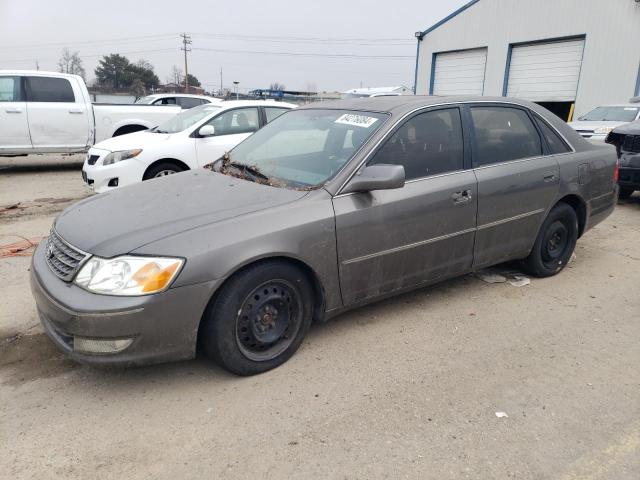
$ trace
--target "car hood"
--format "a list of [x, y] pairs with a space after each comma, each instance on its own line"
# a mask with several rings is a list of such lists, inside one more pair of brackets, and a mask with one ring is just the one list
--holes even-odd
[[273, 187], [212, 172], [208, 170], [198, 169], [144, 182], [90, 197], [69, 207], [56, 219], [55, 228], [58, 234], [71, 245], [86, 252], [106, 258], [128, 253], [144, 245], [184, 231], [297, 200], [309, 192]]
[[614, 128], [624, 124], [628, 122], [612, 121], [574, 121], [567, 124], [575, 130], [594, 130], [597, 128], [605, 127]]
[[622, 134], [627, 135], [640, 135], [640, 120], [629, 123], [627, 123], [621, 126], [617, 127], [614, 131], [614, 133]]
[[168, 134], [152, 133], [148, 131], [140, 131], [132, 133], [110, 138], [95, 144], [93, 148], [110, 151], [116, 151], [143, 148], [158, 144], [162, 144], [174, 138], [175, 134]]

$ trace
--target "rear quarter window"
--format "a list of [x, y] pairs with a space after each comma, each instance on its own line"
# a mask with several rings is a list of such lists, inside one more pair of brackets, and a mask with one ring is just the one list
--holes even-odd
[[27, 101], [36, 102], [65, 102], [74, 103], [75, 99], [72, 87], [68, 79], [63, 78], [41, 77], [27, 77], [29, 97]]
[[548, 145], [550, 154], [558, 154], [570, 152], [571, 150], [564, 140], [559, 136], [557, 132], [548, 125], [545, 121], [540, 118], [536, 116], [536, 122], [546, 141]]

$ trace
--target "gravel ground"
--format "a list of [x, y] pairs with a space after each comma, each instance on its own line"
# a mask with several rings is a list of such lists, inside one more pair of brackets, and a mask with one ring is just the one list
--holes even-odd
[[[489, 284], [469, 275], [357, 310], [312, 328], [300, 351], [284, 366], [257, 377], [237, 378], [200, 358], [193, 361], [127, 370], [103, 370], [78, 365], [64, 358], [47, 339], [38, 325], [27, 281], [28, 257], [0, 259], [0, 275], [6, 282], [0, 290], [0, 448], [0, 478], [118, 479], [177, 478], [317, 478], [524, 479], [637, 480], [640, 476], [640, 300], [637, 289], [640, 284], [640, 197], [636, 196], [579, 241], [575, 260], [558, 276], [518, 288], [507, 283]], [[0, 163], [0, 205], [38, 200], [84, 197], [77, 160], [65, 159], [58, 167], [37, 159], [30, 169]], [[10, 217], [0, 215], [0, 235], [45, 236], [56, 213], [67, 203], [42, 202], [46, 207], [29, 207]]]

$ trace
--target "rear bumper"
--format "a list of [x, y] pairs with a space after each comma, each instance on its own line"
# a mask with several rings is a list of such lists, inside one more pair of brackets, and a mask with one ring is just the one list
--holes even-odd
[[[58, 348], [70, 357], [79, 362], [96, 365], [138, 365], [193, 358], [195, 354], [198, 329], [201, 318], [215, 286], [215, 281], [171, 289], [159, 294], [137, 297], [122, 297], [99, 295], [88, 292], [73, 284], [62, 281], [50, 271], [44, 260], [44, 248], [38, 247], [34, 253], [31, 271], [31, 287], [41, 321], [48, 336]], [[74, 337], [102, 340], [134, 339], [128, 347], [117, 353], [99, 354], [80, 352], [74, 348]]]

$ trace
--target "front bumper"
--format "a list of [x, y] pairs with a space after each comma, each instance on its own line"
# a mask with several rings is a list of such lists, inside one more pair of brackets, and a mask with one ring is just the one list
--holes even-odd
[[[46, 332], [55, 345], [70, 357], [82, 363], [98, 365], [138, 365], [193, 358], [195, 356], [198, 327], [207, 304], [219, 282], [215, 281], [169, 289], [163, 293], [137, 297], [122, 297], [93, 294], [60, 279], [51, 272], [45, 261], [43, 242], [34, 252], [31, 269], [31, 287], [39, 315]], [[133, 342], [125, 349], [117, 353], [90, 354], [74, 350], [74, 337], [102, 340], [133, 338]]]
[[[98, 193], [102, 193], [116, 188], [141, 182], [147, 165], [137, 157], [106, 166], [102, 164], [105, 157], [112, 152], [105, 150], [91, 148], [88, 153], [82, 169], [82, 178], [88, 188]], [[93, 164], [88, 163], [91, 157], [97, 157]]]
[[640, 168], [633, 168], [619, 167], [619, 177], [618, 184], [622, 187], [632, 187], [636, 189], [640, 190]]

